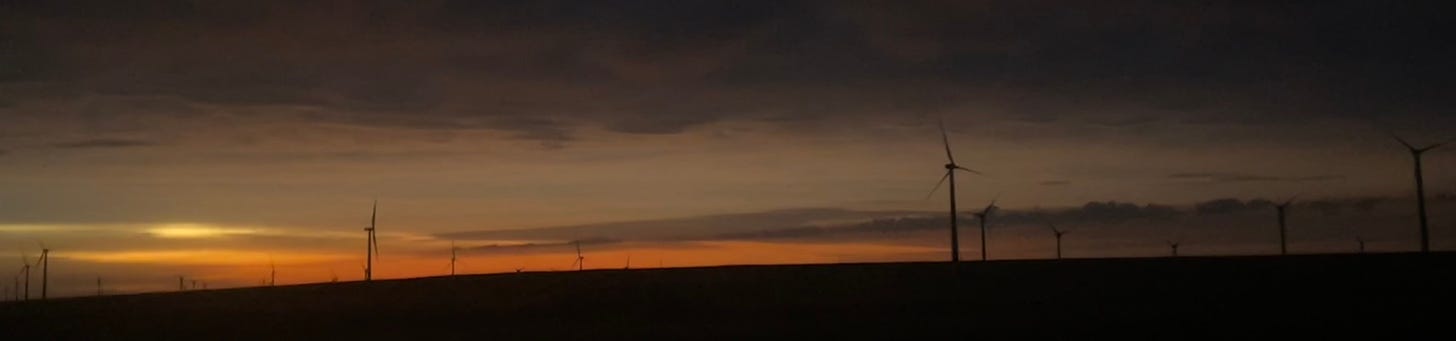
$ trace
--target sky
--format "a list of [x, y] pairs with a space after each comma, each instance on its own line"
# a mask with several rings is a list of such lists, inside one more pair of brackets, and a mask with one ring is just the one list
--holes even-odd
[[[276, 267], [279, 284], [359, 279], [371, 203], [378, 199], [382, 278], [448, 274], [450, 243], [460, 247], [459, 271], [471, 273], [567, 270], [576, 256], [570, 241], [581, 240], [589, 269], [637, 267], [778, 263], [940, 260], [947, 258], [945, 188], [927, 198], [946, 162], [937, 124], [943, 121], [958, 164], [986, 174], [957, 177], [966, 258], [980, 253], [971, 212], [995, 200], [1004, 219], [991, 219], [991, 259], [1048, 257], [1052, 253], [1047, 222], [1069, 226], [1068, 253], [1088, 257], [1163, 255], [1168, 241], [1183, 241], [1185, 254], [1268, 254], [1274, 203], [1299, 195], [1291, 227], [1296, 252], [1351, 251], [1359, 235], [1375, 250], [1413, 250], [1416, 236], [1411, 157], [1388, 133], [1425, 145], [1456, 138], [1454, 48], [1441, 33], [1454, 29], [1434, 5], [1372, 1], [1130, 1], [1113, 4], [1078, 1], [320, 1], [21, 1], [0, 2], [0, 260], [0, 274], [15, 273], [45, 246], [54, 249], [51, 276], [58, 295], [90, 295], [100, 277], [112, 292], [171, 290], [178, 275], [221, 287], [257, 285]], [[1437, 148], [1423, 159], [1435, 246], [1456, 248], [1456, 154]]]

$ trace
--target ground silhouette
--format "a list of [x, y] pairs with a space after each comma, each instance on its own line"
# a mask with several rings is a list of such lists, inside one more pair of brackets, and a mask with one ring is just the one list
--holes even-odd
[[954, 269], [949, 263], [909, 263], [715, 267], [523, 273], [446, 277], [59, 299], [0, 304], [0, 335], [41, 337], [49, 339], [202, 339], [362, 337], [371, 339], [440, 337], [494, 339], [659, 339], [830, 338], [920, 338], [941, 335], [962, 339], [984, 336], [1083, 338], [1096, 335], [1130, 338], [1266, 338], [1281, 332], [1296, 336], [1369, 334], [1384, 337], [1443, 332], [1454, 296], [1456, 253], [1427, 254], [1305, 255], [1282, 257], [1204, 257], [967, 262]]

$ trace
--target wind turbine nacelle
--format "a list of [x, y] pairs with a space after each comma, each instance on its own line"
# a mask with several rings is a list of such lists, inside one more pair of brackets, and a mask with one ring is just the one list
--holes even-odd
[[948, 170], [953, 170], [957, 168], [958, 168], [958, 166], [952, 163], [948, 163], [944, 165], [944, 168]]

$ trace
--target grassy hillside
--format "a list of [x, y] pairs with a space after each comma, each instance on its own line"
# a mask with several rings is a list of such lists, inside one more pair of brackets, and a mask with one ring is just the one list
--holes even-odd
[[0, 304], [0, 335], [58, 338], [186, 338], [197, 339], [270, 337], [307, 338], [345, 336], [377, 338], [462, 337], [490, 339], [638, 338], [642, 337], [713, 338], [832, 336], [899, 338], [945, 335], [964, 340], [987, 330], [1001, 335], [1080, 337], [1093, 333], [1135, 338], [1213, 336], [1266, 339], [1270, 330], [1329, 333], [1363, 332], [1386, 336], [1407, 332], [1445, 332], [1456, 286], [1456, 254], [1318, 255], [1279, 257], [1247, 257], [968, 262], [955, 269], [948, 263], [920, 263], [760, 266], [505, 274], [78, 298]]

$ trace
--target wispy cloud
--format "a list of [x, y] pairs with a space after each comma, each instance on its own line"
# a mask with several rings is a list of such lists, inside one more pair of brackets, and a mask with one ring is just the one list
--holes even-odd
[[1286, 177], [1242, 173], [1220, 172], [1181, 172], [1179, 173], [1168, 174], [1168, 178], [1182, 180], [1201, 182], [1227, 183], [1238, 182], [1307, 182], [1335, 180], [1344, 178], [1343, 176], [1335, 175], [1324, 175], [1308, 176]]
[[155, 146], [157, 143], [153, 141], [129, 139], [97, 138], [99, 139], [91, 139], [67, 142], [63, 142], [51, 144], [51, 147], [67, 149], [82, 149], [105, 148], [126, 148]]

